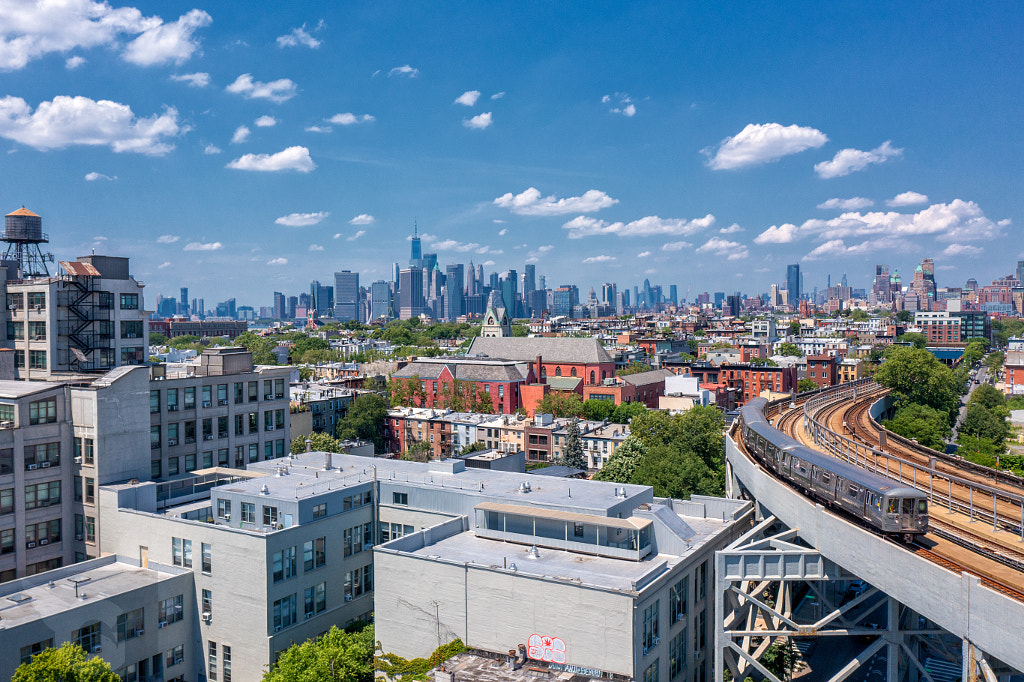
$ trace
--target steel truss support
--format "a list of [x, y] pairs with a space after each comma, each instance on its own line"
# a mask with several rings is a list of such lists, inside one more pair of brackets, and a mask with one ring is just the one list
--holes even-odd
[[[870, 586], [845, 603], [846, 585], [858, 577], [799, 542], [799, 530], [782, 528], [771, 514], [715, 556], [715, 677], [719, 680], [728, 668], [734, 680], [742, 681], [747, 677], [783, 682], [763, 665], [760, 658], [772, 644], [793, 646], [792, 637], [815, 638], [822, 643], [850, 637], [844, 644], [829, 645], [833, 664], [840, 652], [850, 657], [846, 664], [827, 671], [830, 682], [841, 682], [884, 650], [886, 663], [885, 678], [888, 682], [936, 682], [928, 668], [938, 665], [958, 666], [961, 662], [950, 635], [902, 604]], [[812, 679], [825, 679], [826, 671], [816, 671]], [[843, 585], [843, 592], [836, 593], [836, 584]], [[965, 642], [963, 659], [967, 660], [968, 649]]]

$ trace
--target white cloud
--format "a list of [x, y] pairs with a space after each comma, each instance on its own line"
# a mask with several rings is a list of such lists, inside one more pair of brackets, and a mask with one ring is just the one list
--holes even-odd
[[902, 156], [902, 149], [892, 147], [890, 141], [885, 141], [881, 146], [869, 151], [864, 151], [851, 148], [843, 149], [836, 153], [832, 160], [815, 164], [814, 169], [818, 176], [824, 179], [846, 176], [853, 172], [861, 171], [871, 164], [880, 164], [894, 157]]
[[407, 64], [402, 66], [392, 68], [388, 73], [388, 76], [403, 76], [411, 78], [416, 78], [419, 74], [419, 70]]
[[275, 220], [276, 224], [292, 227], [302, 227], [315, 225], [321, 222], [329, 216], [330, 212], [312, 212], [310, 213], [294, 213], [280, 217]]
[[372, 122], [376, 119], [374, 116], [368, 114], [358, 115], [346, 112], [337, 114], [326, 120], [331, 123], [347, 126], [359, 123]]
[[709, 214], [701, 218], [687, 221], [682, 219], [663, 219], [657, 216], [649, 216], [627, 223], [618, 222], [612, 223], [580, 215], [562, 226], [569, 231], [569, 238], [574, 239], [596, 235], [616, 235], [622, 237], [638, 237], [658, 235], [673, 235], [688, 236], [712, 226], [716, 220], [713, 215]]
[[303, 24], [301, 27], [295, 28], [288, 34], [277, 37], [276, 42], [280, 48], [303, 46], [315, 49], [320, 47], [321, 41], [315, 38], [305, 30], [307, 25]]
[[901, 207], [924, 204], [928, 203], [928, 198], [926, 195], [911, 191], [907, 191], [899, 194], [892, 198], [886, 201], [886, 205], [890, 207]]
[[0, 2], [0, 70], [16, 70], [25, 67], [28, 62], [53, 52], [66, 53], [78, 48], [86, 49], [101, 46], [118, 47], [123, 44], [122, 36], [138, 36], [123, 49], [122, 56], [128, 61], [142, 65], [185, 60], [198, 49], [198, 41], [193, 38], [194, 31], [211, 23], [210, 15], [200, 10], [193, 10], [168, 25], [158, 16], [146, 17], [135, 7], [112, 8], [109, 3], [90, 0], [68, 0], [61, 2]]
[[639, 258], [645, 258], [650, 256], [651, 255], [651, 251], [645, 251], [638, 253], [636, 257]]
[[481, 92], [477, 90], [471, 90], [465, 92], [455, 99], [454, 103], [470, 107], [474, 106], [480, 97], [481, 96]]
[[502, 228], [504, 229], [499, 230], [498, 235], [500, 236], [504, 236], [508, 233], [508, 229], [506, 228]]
[[[366, 230], [360, 230], [351, 236], [347, 238], [347, 241], [354, 241], [358, 239], [362, 236], [366, 234]], [[334, 236], [337, 238], [339, 235]]]
[[501, 91], [491, 95], [490, 99], [492, 100], [496, 100], [504, 98], [506, 96], [506, 92], [502, 91]]
[[235, 130], [231, 139], [231, 143], [243, 143], [247, 141], [252, 131], [246, 126], [242, 125]]
[[617, 92], [612, 95], [606, 95], [602, 97], [602, 103], [610, 103], [614, 98], [619, 104], [610, 108], [608, 112], [628, 117], [634, 117], [637, 111], [632, 99], [628, 93], [619, 93]]
[[95, 172], [90, 172], [85, 175], [84, 178], [87, 181], [107, 180], [108, 181], [116, 180], [116, 176], [109, 176], [101, 173]]
[[702, 152], [710, 157], [706, 164], [709, 168], [717, 170], [736, 169], [776, 161], [786, 156], [822, 146], [829, 140], [823, 132], [814, 128], [795, 125], [786, 126], [776, 123], [749, 124], [737, 135], [725, 138], [719, 145], [712, 157], [712, 148], [707, 148]]
[[317, 167], [309, 155], [308, 148], [300, 146], [293, 146], [274, 154], [246, 154], [230, 162], [226, 167], [241, 170], [274, 172], [292, 170], [304, 173], [310, 172]]
[[156, 239], [157, 243], [164, 244], [170, 244], [179, 241], [180, 237], [176, 235], [166, 234], [161, 236]]
[[463, 126], [472, 129], [478, 129], [480, 130], [488, 128], [492, 123], [492, 112], [485, 112], [471, 118], [463, 120]]
[[539, 247], [538, 247], [537, 251], [541, 253], [546, 253], [554, 249], [554, 245], [543, 245]]
[[540, 262], [539, 258], [535, 256], [530, 256], [526, 258], [524, 262], [528, 264], [535, 264]]
[[461, 242], [451, 239], [436, 241], [430, 240], [430, 247], [441, 251], [472, 252], [483, 253], [489, 251], [489, 247], [485, 247], [478, 243], [472, 242]]
[[137, 118], [128, 105], [106, 100], [93, 100], [85, 97], [55, 96], [52, 101], [41, 102], [33, 113], [24, 99], [8, 96], [0, 99], [0, 136], [16, 141], [39, 150], [59, 149], [74, 145], [108, 146], [115, 152], [130, 152], [158, 155], [166, 154], [175, 147], [165, 140], [183, 133], [188, 129], [179, 126], [177, 120], [178, 112], [173, 108], [165, 108], [164, 113], [144, 118]]
[[85, 58], [77, 55], [66, 58], [65, 65], [66, 70], [72, 70], [76, 69], [82, 65], [86, 62]]
[[374, 216], [367, 214], [359, 214], [351, 219], [348, 224], [357, 225], [367, 225], [371, 224], [375, 222]]
[[164, 269], [171, 266], [171, 262], [167, 261], [165, 261], [158, 266], [158, 269]]
[[480, 264], [480, 265], [487, 266], [492, 266], [496, 263], [492, 260], [488, 260], [481, 263]]
[[746, 231], [742, 227], [735, 223], [734, 223], [729, 226], [721, 228], [719, 231], [720, 234], [733, 234]]
[[625, 117], [633, 117], [636, 113], [636, 106], [632, 103], [620, 108], [617, 107], [610, 110], [611, 113], [619, 114]]
[[207, 144], [202, 151], [206, 155], [212, 155], [219, 154], [223, 151], [220, 148], [212, 144]]
[[584, 259], [582, 263], [586, 264], [603, 263], [610, 262], [618, 259], [614, 256], [604, 255], [597, 255], [599, 256], [589, 257]]
[[329, 133], [333, 130], [331, 126], [310, 125], [305, 128], [305, 132], [322, 133]]
[[208, 26], [212, 21], [211, 16], [202, 10], [193, 9], [174, 22], [158, 24], [146, 30], [126, 46], [123, 56], [126, 61], [143, 66], [148, 66], [171, 62], [181, 64], [189, 59], [199, 48], [199, 41], [192, 36], [196, 30]]
[[694, 245], [692, 243], [684, 241], [676, 241], [674, 242], [669, 242], [663, 245], [661, 248], [662, 251], [679, 251], [685, 248], [691, 247]]
[[288, 259], [283, 257], [277, 257], [279, 258], [274, 258], [267, 261], [266, 264], [269, 266], [282, 266], [288, 264]]
[[943, 256], [951, 257], [960, 256], [970, 256], [982, 253], [983, 249], [975, 246], [952, 243], [942, 253]]
[[792, 242], [797, 238], [797, 234], [799, 230], [796, 225], [790, 224], [784, 224], [780, 226], [773, 225], [760, 234], [754, 239], [754, 243], [761, 245], [766, 244], [783, 244]]
[[184, 246], [183, 250], [188, 251], [212, 251], [221, 250], [223, 246], [222, 242], [217, 241], [215, 242], [206, 243], [196, 242], [190, 242]]
[[828, 210], [836, 210], [853, 211], [872, 206], [875, 203], [871, 199], [860, 197], [853, 197], [847, 199], [831, 198], [817, 205], [817, 209]]
[[326, 249], [321, 245], [320, 245], [313, 243], [315, 244], [310, 244], [309, 249], [309, 251], [313, 252], [318, 251], [323, 251]]
[[232, 83], [226, 87], [226, 91], [235, 94], [240, 94], [247, 99], [267, 99], [276, 103], [282, 103], [297, 95], [297, 86], [294, 82], [287, 78], [280, 79], [266, 83], [254, 81], [250, 73], [246, 73], [241, 75]]
[[273, 117], [268, 115], [263, 115], [256, 119], [254, 123], [258, 127], [271, 127], [277, 124], [278, 121]]
[[618, 203], [618, 200], [611, 197], [602, 191], [594, 189], [589, 190], [579, 197], [570, 197], [557, 200], [554, 195], [543, 197], [540, 191], [532, 186], [518, 195], [508, 193], [492, 201], [495, 206], [509, 209], [512, 213], [520, 215], [545, 216], [559, 215], [578, 212], [587, 213], [594, 212]]
[[696, 253], [708, 253], [720, 257], [725, 257], [729, 260], [739, 260], [749, 257], [749, 251], [746, 246], [738, 242], [726, 240], [719, 237], [712, 237], [703, 245], [696, 249]]
[[183, 74], [176, 74], [171, 76], [172, 81], [188, 83], [191, 87], [204, 88], [208, 86], [210, 82], [210, 74], [203, 72], [195, 72], [197, 73]]
[[803, 260], [817, 260], [823, 258], [840, 256], [846, 254], [847, 249], [843, 240], [830, 240], [820, 245], [804, 256]]

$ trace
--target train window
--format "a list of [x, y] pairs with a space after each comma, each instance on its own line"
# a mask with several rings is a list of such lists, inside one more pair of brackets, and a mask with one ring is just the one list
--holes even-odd
[[894, 514], [898, 513], [899, 509], [899, 502], [897, 499], [891, 498], [888, 503], [888, 510], [887, 510], [889, 514]]
[[925, 514], [927, 511], [927, 504], [925, 500], [921, 499], [922, 500], [918, 500], [918, 506], [917, 504], [919, 514]]
[[855, 498], [859, 496], [860, 490], [858, 486], [854, 484], [849, 484], [848, 488], [848, 492], [850, 496]]
[[910, 498], [904, 498], [902, 506], [902, 514], [911, 514], [914, 509], [914, 500]]
[[820, 480], [822, 484], [829, 485], [831, 480], [830, 473], [822, 471], [820, 475]]

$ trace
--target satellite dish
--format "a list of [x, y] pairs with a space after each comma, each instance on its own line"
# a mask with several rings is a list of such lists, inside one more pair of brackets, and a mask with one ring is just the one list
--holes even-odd
[[87, 356], [81, 350], [76, 348], [72, 348], [71, 351], [80, 362], [87, 362], [88, 360]]

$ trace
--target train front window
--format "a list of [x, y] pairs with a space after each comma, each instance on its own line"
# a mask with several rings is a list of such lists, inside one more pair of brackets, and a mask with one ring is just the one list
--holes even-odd
[[919, 514], [927, 514], [927, 504], [925, 500], [921, 499], [922, 500], [918, 500], [917, 508]]
[[914, 500], [910, 498], [904, 498], [902, 506], [903, 514], [909, 514], [913, 513], [914, 507]]
[[899, 510], [899, 501], [893, 498], [889, 500], [888, 505], [888, 514], [897, 514]]

